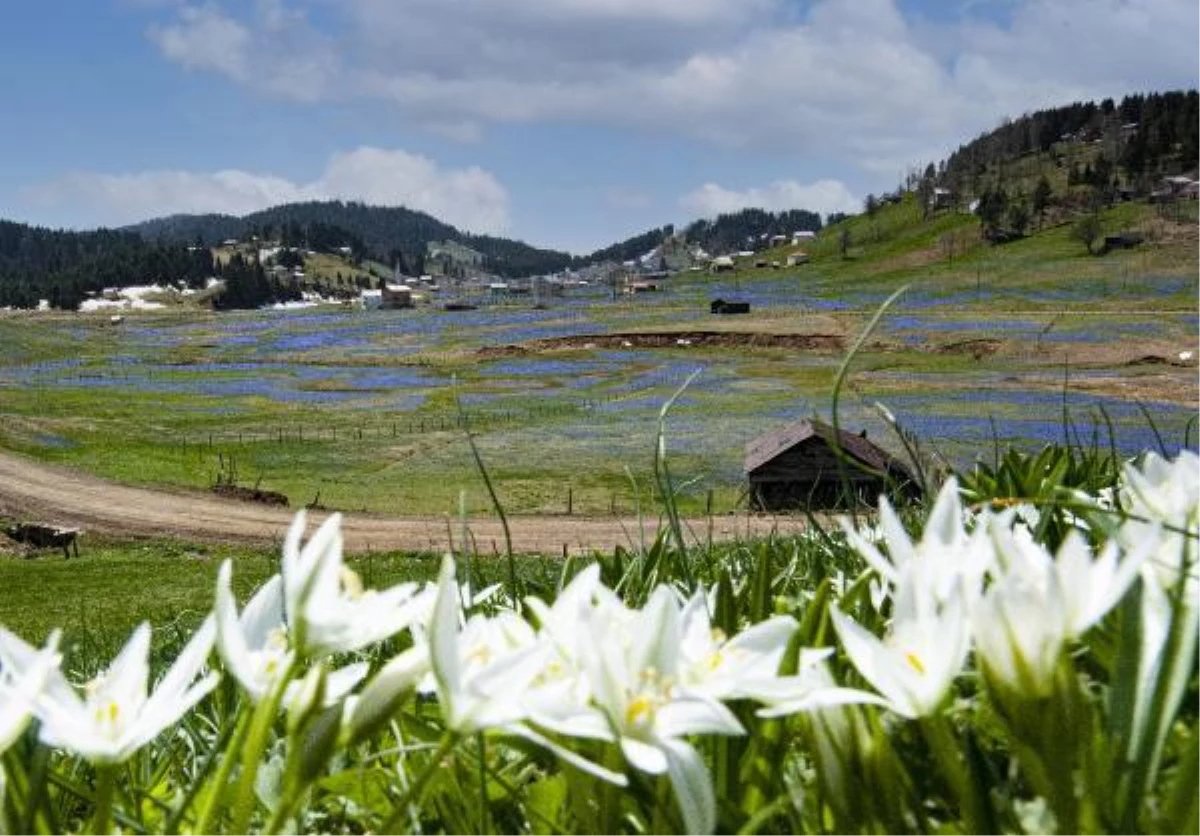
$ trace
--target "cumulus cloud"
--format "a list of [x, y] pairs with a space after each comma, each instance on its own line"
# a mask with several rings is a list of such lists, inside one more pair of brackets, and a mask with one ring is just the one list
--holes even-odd
[[24, 191], [28, 202], [55, 217], [69, 216], [71, 223], [81, 226], [103, 225], [116, 226], [167, 214], [216, 212], [240, 215], [292, 201], [331, 199], [358, 200], [375, 205], [400, 205], [425, 212], [471, 232], [503, 233], [509, 224], [509, 199], [506, 189], [488, 172], [480, 168], [444, 169], [428, 158], [400, 150], [363, 147], [333, 155], [319, 177], [303, 183], [276, 176], [236, 170], [210, 172], [158, 171], [118, 174], [75, 172]]
[[213, 71], [241, 84], [275, 96], [305, 102], [317, 101], [334, 93], [338, 88], [340, 62], [334, 41], [311, 25], [304, 13], [286, 6], [282, 0], [258, 0], [256, 18], [245, 23], [230, 17], [215, 3], [209, 2], [199, 6], [183, 4], [178, 7], [176, 20], [169, 24], [156, 24], [148, 28], [147, 35], [166, 58], [190, 70]]
[[779, 180], [761, 188], [752, 188], [740, 191], [727, 189], [713, 183], [707, 183], [679, 199], [681, 207], [694, 216], [709, 217], [738, 211], [745, 208], [760, 208], [771, 211], [804, 209], [826, 215], [835, 212], [857, 212], [861, 207], [861, 202], [853, 196], [845, 185], [838, 180], [824, 179], [810, 184], [803, 184], [793, 180]]
[[308, 0], [263, 0], [236, 17], [211, 1], [200, 6], [184, 0], [171, 20], [148, 31], [165, 58], [196, 71], [215, 72], [262, 93], [300, 99], [383, 101], [434, 132], [474, 141], [491, 123], [556, 121], [645, 130], [694, 138], [732, 148], [835, 157], [892, 181], [907, 165], [939, 158], [960, 142], [1028, 109], [1134, 91], [1196, 85], [1199, 14], [1195, 0], [1010, 0], [1003, 16], [988, 15], [987, 4], [963, 4], [960, 12], [930, 20], [895, 0], [820, 0], [804, 5], [778, 0], [406, 0], [401, 14], [394, 0], [346, 0], [323, 4], [320, 26], [296, 5]]

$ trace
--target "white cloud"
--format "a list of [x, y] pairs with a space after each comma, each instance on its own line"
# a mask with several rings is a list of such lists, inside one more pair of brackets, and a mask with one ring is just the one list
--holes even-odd
[[858, 212], [862, 203], [854, 197], [843, 183], [837, 180], [823, 179], [810, 184], [803, 184], [793, 180], [778, 180], [762, 188], [752, 188], [741, 191], [727, 189], [713, 183], [706, 183], [698, 189], [683, 196], [680, 200], [681, 207], [696, 217], [712, 217], [720, 214], [736, 212], [745, 208], [759, 208], [771, 211], [804, 209], [826, 215], [835, 212]]
[[258, 0], [256, 19], [244, 23], [231, 18], [216, 3], [208, 2], [201, 6], [179, 5], [177, 21], [168, 25], [151, 25], [146, 34], [158, 47], [164, 56], [190, 70], [209, 70], [225, 76], [236, 82], [274, 96], [305, 102], [318, 101], [336, 92], [340, 62], [333, 41], [309, 24], [306, 15], [285, 6], [282, 0]]
[[102, 225], [116, 226], [167, 214], [216, 212], [240, 215], [292, 201], [331, 199], [357, 200], [378, 205], [400, 205], [426, 212], [446, 222], [473, 232], [502, 233], [509, 224], [509, 199], [506, 189], [488, 172], [478, 167], [444, 170], [429, 158], [399, 150], [362, 147], [333, 155], [319, 177], [304, 184], [280, 177], [237, 170], [211, 172], [161, 171], [119, 174], [76, 172], [25, 190], [25, 198], [44, 213], [78, 226]]
[[248, 28], [227, 17], [213, 6], [185, 7], [179, 10], [180, 20], [178, 24], [164, 27], [152, 26], [148, 34], [165, 56], [189, 69], [216, 71], [238, 81], [245, 82], [249, 76], [249, 58], [252, 36]]
[[236, 18], [215, 5], [182, 5], [172, 21], [148, 30], [164, 57], [190, 69], [216, 72], [262, 93], [293, 98], [384, 101], [439, 135], [477, 141], [490, 123], [554, 121], [629, 128], [698, 139], [730, 148], [837, 158], [889, 186], [912, 164], [939, 158], [1005, 116], [1073, 100], [1196, 85], [1200, 13], [1194, 0], [1010, 0], [999, 23], [984, 8], [965, 3], [950, 21], [930, 21], [900, 0], [821, 0], [800, 6], [790, 0], [453, 0], [292, 0], [321, 4], [321, 24], [280, 0], [259, 0], [253, 11]]

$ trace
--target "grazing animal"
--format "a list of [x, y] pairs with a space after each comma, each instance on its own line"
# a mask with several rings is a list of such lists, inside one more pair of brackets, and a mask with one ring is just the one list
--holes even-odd
[[75, 529], [37, 523], [19, 523], [6, 529], [5, 533], [14, 540], [31, 545], [37, 548], [63, 548], [64, 558], [78, 557], [77, 537], [81, 531]]

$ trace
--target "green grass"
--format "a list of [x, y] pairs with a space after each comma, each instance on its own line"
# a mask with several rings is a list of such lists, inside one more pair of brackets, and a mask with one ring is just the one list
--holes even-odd
[[[597, 514], [635, 507], [627, 468], [639, 485], [648, 484], [658, 409], [693, 369], [706, 369], [673, 411], [669, 422], [688, 514], [705, 510], [712, 494], [716, 514], [735, 508], [741, 494], [744, 443], [790, 419], [826, 413], [839, 354], [764, 347], [644, 350], [584, 379], [568, 373], [506, 374], [476, 352], [482, 346], [532, 339], [545, 331], [513, 329], [526, 308], [481, 311], [475, 328], [439, 328], [446, 314], [427, 306], [386, 319], [321, 308], [282, 315], [181, 310], [131, 313], [119, 328], [105, 316], [57, 313], [0, 315], [0, 445], [128, 482], [207, 488], [223, 460], [235, 459], [241, 481], [286, 493], [297, 506], [318, 496], [330, 508], [398, 513], [454, 513], [464, 492], [470, 514], [492, 512], [457, 421], [460, 396], [503, 500], [514, 513], [561, 513], [570, 491], [576, 513]], [[843, 222], [855, 240], [849, 260], [838, 254], [839, 225], [823, 231], [809, 247], [813, 262], [793, 270], [743, 270], [734, 275], [681, 274], [656, 298], [598, 300], [586, 308], [551, 308], [538, 325], [594, 334], [656, 330], [731, 330], [838, 334], [850, 341], [882, 298], [906, 284], [910, 289], [884, 317], [870, 345], [855, 361], [841, 420], [887, 439], [871, 405], [876, 400], [920, 392], [923, 414], [961, 413], [957, 392], [993, 387], [1004, 375], [1043, 391], [1060, 389], [1063, 365], [1109, 379], [1101, 390], [1119, 399], [1186, 403], [1196, 390], [1193, 372], [1166, 366], [1125, 369], [1121, 357], [1162, 356], [1196, 348], [1194, 281], [1197, 265], [1194, 228], [1166, 224], [1151, 205], [1122, 204], [1104, 212], [1105, 231], [1137, 227], [1153, 234], [1141, 249], [1091, 257], [1062, 225], [1000, 247], [980, 242], [973, 216], [941, 211], [923, 222], [912, 200]], [[299, 395], [288, 402], [254, 394], [206, 394], [199, 385], [214, 376], [197, 363], [273, 363], [220, 374], [220, 381], [250, 385], [263, 374]], [[749, 317], [709, 316], [706, 306], [714, 294], [764, 294]], [[979, 338], [1000, 339], [1002, 350], [986, 358], [937, 351], [940, 346]], [[359, 375], [388, 370], [425, 375], [417, 384], [362, 386]], [[577, 349], [544, 355], [547, 363], [588, 363], [598, 352]], [[971, 460], [978, 443], [938, 438], [961, 464]], [[330, 347], [304, 343], [311, 336], [342, 332], [363, 337]], [[143, 385], [138, 378], [149, 364], [168, 364]], [[1093, 345], [1124, 353], [1093, 362]], [[1114, 333], [1112, 339], [1079, 342], [1094, 330]], [[1183, 418], [1170, 417], [1167, 434], [1181, 434]], [[816, 310], [828, 301], [845, 304], [848, 310]], [[38, 362], [73, 364], [30, 372]], [[952, 258], [941, 242], [949, 235], [956, 241]], [[782, 260], [790, 246], [764, 256]]]
[[[53, 628], [63, 629], [68, 657], [93, 653], [101, 659], [115, 651], [137, 624], [148, 620], [157, 631], [190, 630], [211, 610], [218, 568], [225, 559], [234, 560], [234, 592], [243, 600], [279, 569], [279, 548], [256, 548], [187, 543], [173, 540], [129, 541], [85, 537], [80, 543], [80, 558], [67, 560], [55, 550], [37, 552], [32, 558], [0, 556], [0, 624], [28, 641], [40, 643]], [[345, 560], [369, 588], [382, 588], [404, 581], [432, 581], [436, 576], [441, 554], [388, 552], [348, 556]], [[562, 559], [553, 557], [516, 557], [520, 579], [529, 590], [552, 590], [558, 579]], [[472, 562], [478, 588], [505, 579], [506, 565], [486, 555]]]

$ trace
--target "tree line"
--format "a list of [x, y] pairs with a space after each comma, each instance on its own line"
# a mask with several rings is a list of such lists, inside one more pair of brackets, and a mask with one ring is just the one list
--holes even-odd
[[[1098, 143], [1109, 177], [1119, 169], [1129, 183], [1145, 189], [1155, 177], [1195, 170], [1200, 149], [1200, 99], [1196, 90], [1129, 95], [1117, 102], [1110, 98], [1098, 102], [1077, 102], [1061, 107], [1037, 111], [1012, 120], [958, 148], [940, 167], [937, 180], [958, 191], [966, 190], [979, 194], [978, 180], [995, 166], [1035, 153], [1057, 154], [1059, 143]], [[1098, 172], [1078, 172], [1078, 180], [1109, 182]]]
[[[500, 237], [465, 233], [425, 213], [402, 207], [379, 207], [353, 201], [310, 201], [282, 205], [238, 218], [220, 214], [173, 216], [148, 221], [126, 228], [152, 240], [203, 242], [212, 246], [230, 238], [247, 241], [256, 236], [261, 240], [280, 240], [286, 245], [331, 251], [338, 246], [351, 246], [356, 258], [370, 258], [390, 264], [400, 261], [402, 271], [411, 275], [422, 272], [427, 243], [452, 239], [483, 254], [486, 270], [507, 277], [557, 272], [570, 264], [573, 256], [564, 252], [533, 247], [522, 242]], [[328, 231], [339, 231], [345, 240], [323, 240]]]
[[202, 287], [206, 279], [215, 273], [210, 250], [178, 244], [150, 244], [134, 233], [104, 229], [85, 232], [53, 230], [0, 220], [0, 307], [35, 308], [42, 299], [55, 308], [76, 309], [88, 295], [107, 288], [143, 284], [183, 284], [190, 287]]

